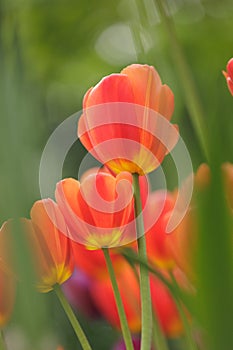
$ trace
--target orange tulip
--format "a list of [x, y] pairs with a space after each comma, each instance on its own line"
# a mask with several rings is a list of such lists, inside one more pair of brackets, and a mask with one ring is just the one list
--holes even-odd
[[13, 271], [11, 251], [11, 237], [10, 233], [11, 229], [11, 221], [6, 221], [0, 229], [0, 329], [5, 326], [9, 319], [12, 313], [15, 299], [16, 283], [16, 279]]
[[232, 58], [228, 61], [227, 66], [227, 72], [223, 71], [223, 75], [225, 76], [229, 90], [232, 95], [233, 95], [233, 58]]
[[56, 203], [50, 199], [37, 201], [31, 209], [31, 220], [26, 220], [26, 232], [29, 243], [29, 246], [32, 253], [32, 258], [37, 276], [37, 287], [42, 292], [47, 292], [53, 289], [54, 284], [61, 284], [71, 276], [74, 266], [71, 248], [71, 243], [69, 237], [69, 232], [62, 215]]
[[134, 64], [122, 70], [120, 74], [112, 74], [104, 78], [93, 88], [89, 89], [84, 98], [83, 103], [83, 114], [80, 119], [78, 125], [78, 135], [82, 143], [90, 153], [114, 172], [118, 173], [122, 171], [127, 171], [141, 175], [151, 172], [160, 165], [164, 157], [174, 146], [178, 139], [178, 133], [175, 127], [169, 121], [172, 115], [174, 108], [174, 97], [172, 92], [167, 85], [162, 85], [160, 78], [154, 67], [146, 65]]
[[126, 244], [136, 239], [135, 224], [132, 220], [133, 214], [132, 177], [129, 173], [123, 172], [115, 177], [109, 174], [100, 172], [91, 174], [85, 177], [81, 183], [76, 180], [71, 178], [63, 180], [57, 184], [56, 195], [56, 199], [70, 230], [72, 239], [84, 245], [89, 249], [100, 249], [104, 247], [114, 247]]

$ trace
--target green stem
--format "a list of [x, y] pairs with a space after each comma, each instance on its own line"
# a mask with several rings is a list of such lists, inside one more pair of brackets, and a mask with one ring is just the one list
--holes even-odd
[[[141, 302], [142, 318], [141, 341], [141, 350], [148, 350], [151, 348], [152, 328], [152, 310], [151, 297], [149, 275], [149, 271], [142, 265], [140, 265], [140, 282]], [[138, 174], [133, 174], [134, 200], [135, 206], [135, 210], [137, 233], [138, 253], [140, 258], [147, 262], [146, 242], [144, 232], [144, 224], [142, 214], [142, 207], [141, 202], [139, 182], [139, 178]]]
[[6, 345], [4, 337], [3, 330], [0, 330], [0, 350], [6, 350]]
[[166, 340], [160, 325], [158, 320], [157, 315], [154, 311], [153, 314], [153, 331], [154, 329], [153, 336], [153, 341], [155, 349], [164, 350], [169, 350]]
[[84, 350], [92, 350], [90, 345], [83, 330], [82, 329], [72, 309], [64, 295], [59, 284], [54, 285], [54, 290], [66, 314], [71, 324], [80, 343], [83, 349]]
[[186, 340], [187, 345], [188, 349], [193, 350], [198, 350], [198, 348], [196, 344], [193, 339], [193, 336], [191, 330], [190, 325], [185, 312], [181, 301], [179, 297], [177, 297], [177, 294], [179, 294], [179, 290], [180, 290], [179, 286], [173, 273], [171, 272], [170, 274], [173, 284], [174, 287], [177, 292], [174, 296], [175, 296], [174, 300], [175, 300], [176, 305], [184, 327]]
[[197, 134], [200, 140], [200, 144], [208, 161], [209, 156], [208, 149], [208, 144], [207, 142], [208, 138], [206, 125], [204, 123], [205, 117], [202, 105], [193, 78], [192, 73], [189, 66], [182, 48], [176, 34], [175, 26], [172, 17], [167, 13], [166, 8], [166, 1], [162, 0], [156, 0], [159, 10], [165, 26], [173, 55], [175, 66], [177, 69], [182, 85], [187, 107], [188, 110]]
[[142, 259], [135, 254], [132, 250], [133, 249], [125, 248], [121, 250], [121, 253], [129, 262], [130, 260], [135, 263], [143, 266], [150, 272], [156, 276], [168, 289], [174, 298], [177, 298], [182, 300], [188, 310], [193, 314], [195, 310], [191, 304], [191, 299], [185, 294], [179, 290], [176, 289], [162, 274], [159, 270], [157, 270]]
[[114, 270], [109, 253], [109, 252], [108, 248], [102, 248], [109, 274], [112, 285], [113, 290], [116, 303], [119, 317], [120, 318], [121, 328], [126, 347], [127, 350], [133, 350], [134, 348], [133, 346], [131, 334], [129, 329], [125, 312], [123, 304], [118, 287]]

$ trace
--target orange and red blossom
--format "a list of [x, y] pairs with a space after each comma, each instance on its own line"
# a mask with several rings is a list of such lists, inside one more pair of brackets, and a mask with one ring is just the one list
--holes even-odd
[[12, 253], [11, 234], [11, 220], [5, 222], [0, 229], [0, 329], [4, 327], [8, 321], [12, 313], [15, 299], [16, 283], [16, 277], [13, 271]]
[[74, 266], [71, 248], [71, 242], [69, 238], [69, 233], [63, 217], [56, 203], [49, 199], [48, 199], [35, 202], [30, 212], [31, 220], [27, 220], [25, 229], [32, 257], [32, 259], [35, 269], [38, 289], [42, 292], [47, 292], [53, 289], [54, 284], [61, 284], [67, 280], [72, 274]]
[[225, 76], [229, 90], [232, 95], [233, 95], [233, 58], [231, 58], [228, 62], [227, 64], [226, 71], [227, 72], [223, 71], [223, 75]]
[[83, 114], [80, 119], [78, 125], [78, 135], [82, 143], [90, 153], [114, 172], [118, 173], [122, 171], [127, 171], [141, 175], [151, 172], [159, 166], [163, 160], [164, 156], [173, 148], [177, 141], [179, 136], [177, 130], [169, 121], [172, 115], [174, 108], [174, 97], [172, 91], [167, 85], [163, 85], [157, 72], [152, 66], [136, 64], [132, 64], [122, 70], [120, 74], [112, 74], [103, 78], [96, 86], [88, 90], [83, 101]]
[[70, 231], [72, 240], [84, 245], [89, 249], [99, 249], [109, 247], [114, 247], [126, 244], [136, 239], [135, 222], [132, 220], [134, 216], [133, 208], [132, 175], [124, 171], [115, 177], [109, 174], [100, 172], [91, 174], [87, 176], [80, 182], [71, 178], [65, 179], [57, 184], [56, 193], [56, 199], [59, 207], [63, 214]]

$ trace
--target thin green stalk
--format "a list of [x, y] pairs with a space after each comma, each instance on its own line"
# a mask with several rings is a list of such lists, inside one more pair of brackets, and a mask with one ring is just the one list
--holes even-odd
[[74, 313], [72, 309], [64, 295], [59, 284], [54, 285], [54, 290], [66, 314], [71, 324], [80, 343], [83, 349], [84, 350], [92, 350], [92, 349], [81, 326]]
[[102, 248], [109, 274], [112, 285], [113, 290], [116, 303], [119, 317], [120, 318], [121, 328], [125, 344], [127, 350], [133, 350], [134, 348], [133, 346], [131, 334], [129, 329], [127, 320], [124, 308], [122, 301], [117, 283], [115, 274], [114, 270], [109, 253], [109, 252], [108, 248]]
[[[160, 325], [156, 314], [154, 310], [152, 311], [153, 325], [153, 329], [152, 340], [155, 349], [164, 350], [169, 350], [166, 340], [166, 339]], [[134, 261], [126, 254], [125, 253], [125, 248], [122, 252], [122, 254], [126, 260], [130, 265], [133, 270], [134, 273], [138, 283], [139, 283], [139, 276], [138, 271], [136, 268], [135, 261]]]
[[[141, 335], [141, 350], [147, 350], [151, 348], [152, 332], [152, 310], [151, 297], [149, 277], [149, 271], [142, 265], [140, 265], [140, 281], [141, 303], [142, 324]], [[144, 234], [144, 224], [142, 214], [141, 215], [142, 209], [139, 182], [139, 178], [138, 174], [133, 174], [134, 199], [135, 207], [136, 224], [137, 228], [137, 232], [138, 240], [137, 238], [138, 248], [138, 253], [140, 258], [147, 262], [146, 242]]]
[[157, 316], [155, 312], [153, 312], [153, 342], [155, 349], [164, 350], [169, 350], [166, 340], [160, 325], [158, 321], [158, 320]]
[[[198, 348], [193, 338], [190, 325], [183, 307], [182, 303], [180, 299], [176, 294], [174, 299], [180, 316], [184, 327], [186, 342], [188, 349], [193, 350], [198, 350]], [[173, 273], [172, 272], [170, 273], [174, 288], [178, 293], [180, 289], [178, 285], [175, 277]]]
[[[191, 334], [190, 327], [188, 322], [187, 317], [183, 309], [182, 304], [186, 304], [185, 305], [187, 309], [191, 309], [192, 314], [193, 312], [192, 308], [193, 309], [190, 305], [190, 301], [184, 300], [184, 296], [175, 279], [175, 284], [172, 276], [173, 283], [172, 284], [158, 271], [151, 266], [143, 259], [137, 256], [136, 255], [133, 251], [129, 251], [129, 249], [125, 249], [123, 250], [122, 251], [122, 255], [126, 257], [128, 258], [126, 259], [133, 261], [146, 269], [153, 274], [167, 287], [171, 294], [177, 306], [178, 311], [180, 315], [182, 322], [183, 323], [187, 339], [187, 344], [189, 345], [189, 349], [196, 350], [198, 349], [196, 344], [195, 344]], [[159, 348], [157, 342], [157, 347], [162, 350], [161, 346], [161, 344]], [[154, 340], [154, 344], [156, 344], [155, 342]], [[155, 323], [154, 326], [156, 326]]]
[[6, 345], [3, 332], [4, 331], [0, 330], [0, 350], [6, 350]]
[[189, 311], [193, 314], [195, 310], [192, 307], [190, 298], [186, 295], [180, 290], [178, 290], [163, 276], [159, 270], [157, 270], [149, 264], [135, 254], [132, 250], [128, 248], [123, 248], [125, 249], [121, 250], [121, 254], [128, 260], [130, 260], [135, 263], [143, 266], [150, 272], [156, 276], [168, 289], [173, 297], [176, 298], [181, 299], [184, 304]]
[[167, 32], [174, 60], [175, 66], [179, 75], [182, 85], [187, 107], [189, 111], [190, 115], [204, 153], [208, 161], [209, 158], [208, 146], [207, 139], [208, 141], [207, 128], [204, 123], [205, 117], [202, 105], [193, 78], [191, 70], [177, 36], [173, 20], [171, 16], [166, 12], [166, 8], [167, 2], [163, 0], [156, 0], [159, 10]]

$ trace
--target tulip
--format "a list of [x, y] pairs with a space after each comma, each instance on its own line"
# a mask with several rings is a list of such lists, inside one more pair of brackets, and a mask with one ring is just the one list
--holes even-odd
[[227, 72], [223, 71], [223, 75], [225, 76], [228, 87], [231, 94], [233, 95], [233, 58], [232, 58], [228, 61], [227, 66]]
[[112, 74], [104, 78], [93, 88], [89, 89], [84, 98], [83, 103], [83, 114], [80, 119], [78, 125], [78, 136], [83, 144], [90, 153], [114, 172], [118, 173], [122, 171], [127, 171], [141, 175], [151, 172], [159, 166], [166, 154], [172, 150], [178, 139], [178, 133], [175, 127], [169, 121], [172, 115], [174, 108], [174, 97], [172, 92], [167, 85], [162, 85], [160, 78], [156, 70], [152, 66], [136, 64], [133, 64], [122, 70], [120, 74]]
[[69, 237], [69, 232], [62, 215], [56, 203], [49, 199], [35, 202], [31, 210], [31, 220], [27, 220], [25, 230], [32, 256], [32, 260], [34, 264], [37, 278], [37, 286], [40, 292], [47, 292], [53, 289], [54, 284], [61, 284], [67, 280], [71, 275], [73, 271], [74, 265], [71, 248], [71, 243]]
[[70, 231], [73, 240], [84, 245], [89, 249], [97, 249], [113, 247], [123, 245], [135, 240], [136, 236], [133, 218], [132, 176], [128, 173], [124, 172], [115, 177], [109, 174], [99, 172], [88, 176], [81, 182], [71, 178], [65, 179], [57, 184], [56, 193], [56, 199], [60, 209], [63, 214]]
[[0, 329], [4, 327], [8, 322], [13, 310], [15, 298], [16, 284], [16, 278], [13, 271], [12, 256], [11, 251], [12, 253], [11, 234], [11, 221], [6, 221], [0, 229]]
[[[92, 250], [88, 249], [82, 244], [72, 241], [73, 251], [75, 263], [76, 267], [90, 278], [93, 279], [103, 280], [109, 277], [104, 256], [102, 250]], [[140, 182], [140, 190], [142, 201], [143, 208], [145, 206], [147, 201], [149, 189], [149, 182], [147, 177], [143, 176], [139, 178]], [[109, 251], [116, 275], [121, 269], [122, 261], [124, 259], [119, 253], [117, 248], [115, 249], [110, 249]], [[84, 181], [86, 177], [102, 172], [105, 173], [110, 174], [109, 170], [105, 167], [100, 169], [96, 168], [90, 169], [84, 173], [81, 177], [80, 182]], [[135, 245], [131, 243], [130, 247], [135, 250]], [[114, 178], [117, 175], [113, 174]]]

